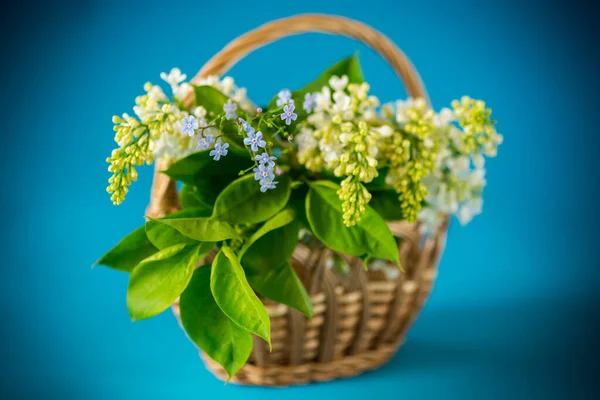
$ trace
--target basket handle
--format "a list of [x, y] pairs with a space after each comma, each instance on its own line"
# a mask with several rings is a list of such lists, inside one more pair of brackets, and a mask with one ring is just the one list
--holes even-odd
[[[205, 77], [212, 75], [222, 75], [247, 55], [253, 51], [265, 45], [285, 37], [305, 33], [316, 32], [339, 35], [357, 39], [377, 51], [392, 67], [404, 84], [409, 95], [413, 97], [422, 97], [428, 99], [426, 91], [419, 75], [412, 64], [403, 52], [387, 37], [364, 23], [342, 17], [318, 14], [306, 14], [276, 20], [265, 24], [235, 39], [209, 60], [191, 81], [193, 83]], [[147, 210], [147, 215], [157, 217], [173, 212], [179, 208], [175, 184], [169, 177], [162, 173], [166, 166], [162, 161], [158, 160], [155, 165], [155, 170], [150, 203]], [[194, 102], [194, 93], [189, 93], [184, 99], [184, 104], [189, 106]]]

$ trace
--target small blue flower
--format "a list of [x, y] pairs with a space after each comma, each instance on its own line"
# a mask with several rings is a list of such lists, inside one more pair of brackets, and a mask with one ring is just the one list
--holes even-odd
[[286, 124], [286, 125], [290, 125], [292, 120], [296, 121], [297, 117], [297, 115], [298, 114], [294, 113], [295, 108], [294, 104], [289, 104], [285, 106], [284, 107], [284, 112], [280, 116], [282, 120], [285, 120]]
[[205, 150], [209, 148], [211, 144], [215, 142], [213, 135], [209, 134], [207, 136], [200, 139], [198, 143], [197, 149], [201, 150]]
[[281, 150], [280, 148], [277, 148], [273, 149], [273, 152], [274, 156], [279, 157], [281, 156]]
[[272, 156], [269, 156], [269, 154], [265, 152], [260, 155], [258, 155], [254, 158], [261, 164], [265, 164], [269, 166], [270, 167], [274, 167], [275, 163], [276, 157]]
[[209, 145], [209, 144], [205, 138], [201, 138], [198, 143], [197, 148], [199, 150], [204, 150], [208, 149]]
[[251, 132], [248, 132], [248, 137], [244, 139], [243, 143], [247, 146], [251, 146], [250, 147], [253, 152], [257, 152], [258, 151], [258, 147], [264, 148], [266, 145], [266, 141], [262, 140], [263, 134], [259, 131], [255, 133], [253, 129]]
[[254, 178], [256, 180], [262, 185], [266, 182], [268, 181], [272, 181], [274, 179], [274, 175], [273, 168], [263, 164], [262, 164], [258, 167], [253, 169], [254, 173], [255, 173]]
[[263, 182], [261, 182], [261, 189], [260, 187], [261, 192], [265, 192], [270, 189], [275, 189], [278, 182], [279, 181], [267, 180]]
[[221, 144], [219, 141], [218, 143], [216, 143], [215, 147], [209, 154], [210, 156], [214, 158], [215, 161], [219, 161], [220, 157], [222, 156], [226, 156], [228, 152], [227, 148], [230, 147], [228, 143]]
[[198, 123], [195, 117], [190, 115], [191, 116], [185, 117], [181, 120], [181, 127], [180, 132], [189, 135], [190, 137], [195, 135], [195, 130], [198, 129]]
[[245, 132], [249, 134], [255, 132], [255, 130], [248, 122], [241, 118], [238, 119], [239, 122], [242, 126]]
[[278, 98], [275, 104], [279, 107], [285, 104], [294, 104], [294, 100], [292, 98], [292, 94], [289, 90], [285, 89], [279, 92], [277, 96], [278, 96]]
[[316, 105], [316, 94], [306, 93], [305, 96], [305, 100], [303, 104], [303, 108], [307, 113], [311, 113], [314, 108]]
[[223, 107], [223, 109], [226, 113], [225, 117], [229, 120], [231, 119], [235, 119], [236, 117], [237, 104], [233, 103], [231, 99], [228, 99], [228, 101]]

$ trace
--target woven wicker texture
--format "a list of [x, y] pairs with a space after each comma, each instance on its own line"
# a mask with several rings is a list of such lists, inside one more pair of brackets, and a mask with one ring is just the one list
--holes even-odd
[[[377, 367], [386, 362], [403, 342], [407, 332], [427, 298], [437, 273], [437, 265], [445, 244], [447, 221], [434, 237], [422, 238], [415, 224], [399, 222], [388, 224], [398, 240], [400, 259], [405, 271], [392, 280], [387, 279], [383, 271], [365, 271], [360, 260], [337, 254], [317, 243], [305, 244], [299, 243], [293, 255], [292, 264], [311, 296], [314, 312], [313, 318], [309, 320], [296, 310], [264, 299], [265, 305], [271, 318], [272, 353], [261, 339], [257, 339], [249, 361], [230, 382], [239, 384], [283, 386], [352, 376]], [[335, 16], [319, 15], [301, 15], [268, 23], [234, 40], [208, 62], [192, 81], [210, 75], [221, 75], [251, 51], [283, 37], [309, 32], [331, 33], [358, 39], [378, 51], [397, 73], [411, 96], [427, 98], [422, 82], [409, 60], [388, 38], [370, 27], [359, 22]], [[151, 198], [146, 214], [154, 217], [163, 216], [179, 209], [175, 183], [161, 172], [167, 166], [157, 161]], [[347, 274], [335, 274], [327, 267], [337, 257], [350, 266]], [[226, 379], [226, 373], [218, 364], [203, 355], [206, 366], [219, 378]], [[172, 310], [179, 318], [179, 305], [175, 303]], [[193, 102], [193, 95], [185, 99], [186, 105]]]

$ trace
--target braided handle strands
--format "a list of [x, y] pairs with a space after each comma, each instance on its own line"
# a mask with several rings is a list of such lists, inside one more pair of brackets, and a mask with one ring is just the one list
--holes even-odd
[[[381, 33], [369, 26], [357, 21], [337, 16], [314, 14], [305, 14], [273, 21], [265, 24], [239, 37], [231, 42], [208, 61], [191, 81], [192, 84], [205, 77], [212, 75], [223, 75], [240, 60], [253, 51], [276, 40], [290, 36], [305, 33], [318, 32], [345, 36], [356, 39], [376, 50], [392, 67], [404, 84], [409, 95], [413, 97], [421, 97], [428, 99], [426, 91], [419, 75], [410, 61], [402, 51], [388, 38]], [[160, 217], [175, 211], [179, 208], [175, 185], [162, 171], [166, 169], [166, 165], [158, 160], [155, 165], [155, 170], [150, 203], [147, 210], [147, 215], [154, 217]], [[190, 92], [184, 99], [184, 105], [189, 106], [194, 102], [194, 93]]]
[[[376, 368], [388, 360], [402, 343], [407, 332], [428, 296], [437, 273], [437, 264], [445, 244], [447, 221], [433, 237], [422, 238], [416, 225], [402, 221], [389, 224], [391, 231], [399, 239], [399, 256], [405, 272], [389, 278], [381, 271], [365, 271], [361, 260], [336, 253], [322, 246], [310, 247], [299, 243], [290, 261], [305, 285], [313, 303], [314, 318], [307, 320], [299, 311], [264, 299], [271, 321], [272, 352], [262, 340], [255, 340], [253, 352], [248, 362], [233, 378], [231, 382], [244, 384], [278, 386], [328, 380], [355, 375], [369, 369]], [[404, 53], [385, 36], [363, 23], [336, 16], [309, 14], [273, 21], [245, 34], [234, 40], [208, 61], [191, 82], [195, 82], [210, 75], [222, 75], [246, 55], [262, 46], [287, 36], [311, 32], [318, 32], [341, 35], [357, 39], [376, 50], [393, 68], [404, 84], [410, 97], [428, 97], [418, 74]], [[159, 160], [156, 164], [151, 200], [147, 214], [156, 218], [179, 209], [175, 183], [161, 172], [167, 166]], [[350, 267], [350, 273], [342, 280], [326, 267], [332, 257], [343, 257]], [[220, 378], [226, 379], [227, 375], [221, 366], [206, 356], [202, 355], [207, 367]], [[193, 103], [195, 94], [191, 93], [183, 99], [188, 106]], [[179, 318], [179, 306], [177, 301], [173, 306], [174, 313]]]

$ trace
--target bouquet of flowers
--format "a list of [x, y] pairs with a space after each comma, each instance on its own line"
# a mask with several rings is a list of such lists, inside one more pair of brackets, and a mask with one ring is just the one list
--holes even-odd
[[434, 233], [447, 215], [455, 215], [463, 225], [482, 211], [482, 193], [485, 182], [484, 157], [494, 157], [502, 139], [483, 101], [464, 97], [436, 113], [423, 98], [411, 98], [381, 105], [364, 80], [356, 55], [331, 66], [318, 78], [297, 91], [283, 89], [266, 105], [258, 108], [232, 78], [211, 77], [189, 84], [178, 68], [161, 75], [173, 91], [170, 99], [159, 86], [146, 83], [145, 94], [135, 99], [134, 115], [113, 116], [117, 147], [108, 159], [110, 176], [108, 190], [114, 205], [124, 201], [129, 185], [138, 178], [137, 167], [162, 158], [169, 167], [162, 172], [181, 184], [180, 197], [181, 210], [162, 218], [147, 218], [145, 225], [133, 231], [97, 262], [130, 274], [126, 305], [133, 321], [148, 318], [163, 312], [179, 298], [182, 325], [193, 342], [232, 376], [246, 363], [253, 346], [252, 334], [270, 343], [270, 321], [260, 296], [297, 309], [310, 318], [313, 312], [310, 299], [289, 260], [299, 240], [314, 240], [339, 253], [361, 258], [366, 268], [383, 264], [401, 269], [397, 244], [385, 221], [404, 220], [417, 223], [424, 236]]

